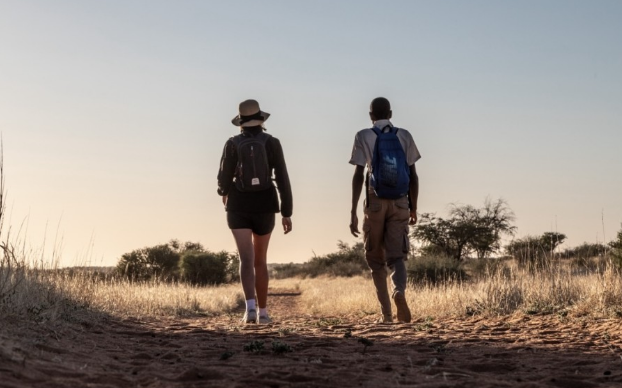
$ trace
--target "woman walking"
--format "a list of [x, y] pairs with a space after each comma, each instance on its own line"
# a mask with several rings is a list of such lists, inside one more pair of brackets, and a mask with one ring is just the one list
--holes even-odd
[[[267, 265], [267, 252], [271, 234], [275, 225], [275, 213], [280, 212], [282, 216], [282, 224], [285, 235], [292, 230], [291, 218], [293, 206], [291, 187], [282, 148], [278, 139], [266, 133], [263, 124], [269, 117], [269, 113], [261, 111], [258, 102], [254, 100], [246, 100], [239, 104], [239, 114], [232, 119], [233, 125], [240, 127], [240, 134], [232, 137], [225, 144], [218, 174], [218, 194], [222, 196], [227, 214], [227, 221], [235, 240], [240, 258], [240, 277], [246, 301], [246, 311], [243, 318], [243, 323], [254, 323], [267, 324], [271, 322], [267, 309], [267, 299], [269, 279]], [[279, 211], [279, 196], [281, 200]], [[277, 184], [275, 188], [273, 181]]]

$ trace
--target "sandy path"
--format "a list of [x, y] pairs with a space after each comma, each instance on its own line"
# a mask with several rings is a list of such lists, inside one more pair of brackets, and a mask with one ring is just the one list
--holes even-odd
[[[420, 320], [409, 324], [384, 325], [372, 323], [372, 317], [363, 321], [341, 317], [315, 317], [302, 314], [297, 305], [298, 294], [292, 290], [272, 289], [270, 298], [271, 313], [276, 323], [263, 326], [243, 326], [238, 323], [239, 315], [213, 318], [169, 319], [141, 321], [107, 319], [94, 326], [77, 324], [54, 328], [47, 325], [34, 325], [17, 333], [18, 321], [0, 330], [0, 387], [106, 387], [129, 386], [154, 387], [394, 387], [403, 386], [438, 387], [611, 387], [622, 386], [622, 320], [585, 321], [554, 316], [522, 316], [488, 319], [475, 317], [437, 321]], [[263, 341], [266, 350], [254, 353], [242, 350], [250, 341]], [[289, 346], [292, 351], [280, 355], [272, 352], [272, 343], [276, 341]], [[361, 337], [374, 343], [366, 348], [360, 341]]]

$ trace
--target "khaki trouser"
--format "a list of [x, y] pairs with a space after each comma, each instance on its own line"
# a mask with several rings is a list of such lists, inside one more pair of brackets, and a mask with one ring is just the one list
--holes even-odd
[[410, 214], [407, 197], [394, 200], [379, 198], [371, 191], [368, 195], [368, 201], [365, 205], [363, 230], [367, 264], [371, 270], [372, 276], [383, 315], [391, 317], [391, 300], [389, 296], [387, 282], [387, 267], [392, 270], [391, 278], [393, 285], [393, 292], [405, 292], [407, 280], [407, 275], [404, 261], [407, 260], [410, 245], [408, 236], [409, 228], [408, 224]]

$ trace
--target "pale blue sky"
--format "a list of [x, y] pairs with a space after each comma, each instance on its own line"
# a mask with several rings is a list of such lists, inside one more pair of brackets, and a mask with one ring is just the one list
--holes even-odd
[[622, 220], [622, 1], [383, 1], [226, 1], [0, 1], [0, 119], [11, 224], [16, 227], [27, 218], [27, 237], [33, 246], [41, 245], [47, 227], [48, 244], [57, 230], [63, 237], [63, 265], [85, 262], [112, 266], [123, 252], [176, 239], [199, 241], [212, 250], [235, 250], [214, 180], [223, 143], [237, 131], [230, 123], [240, 101], [253, 97], [272, 115], [265, 127], [283, 143], [294, 190], [294, 232], [286, 236], [275, 232], [270, 261], [299, 262], [335, 250], [337, 241], [355, 242], [348, 231], [352, 166], [347, 165], [355, 132], [369, 125], [367, 110], [372, 98], [382, 95], [392, 100], [395, 124], [411, 130], [423, 157], [417, 164], [421, 180], [420, 211], [444, 215], [449, 203], [481, 205], [486, 197], [506, 199], [517, 216], [518, 236], [556, 230], [568, 234], [567, 246], [596, 241], [613, 238]]

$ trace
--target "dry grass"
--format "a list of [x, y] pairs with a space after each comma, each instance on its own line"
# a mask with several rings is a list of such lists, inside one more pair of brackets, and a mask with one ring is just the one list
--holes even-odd
[[24, 271], [20, 275], [21, 279], [13, 276], [14, 285], [12, 294], [7, 294], [0, 308], [5, 314], [26, 315], [37, 321], [44, 321], [62, 319], [70, 319], [75, 311], [91, 311], [101, 315], [107, 315], [121, 318], [132, 317], [139, 319], [162, 316], [206, 316], [227, 313], [243, 304], [243, 298], [239, 285], [229, 285], [213, 287], [197, 287], [181, 283], [146, 282], [132, 283], [128, 281], [111, 279], [106, 280], [94, 278], [88, 274], [81, 272], [70, 274], [66, 271], [36, 268]]
[[378, 303], [376, 299], [375, 289], [371, 280], [363, 277], [339, 278], [320, 277], [302, 280], [299, 287], [301, 292], [301, 308], [310, 313], [316, 315], [338, 316], [343, 315], [367, 315], [376, 313], [378, 309]]
[[[610, 266], [603, 271], [584, 275], [573, 274], [569, 269], [552, 269], [548, 271], [534, 273], [518, 270], [496, 272], [473, 282], [463, 281], [449, 281], [433, 284], [410, 286], [406, 295], [414, 317], [445, 317], [478, 314], [490, 316], [510, 314], [518, 312], [528, 314], [556, 314], [599, 317], [606, 316], [622, 317], [622, 277], [619, 271]], [[329, 278], [307, 279], [299, 283], [303, 308], [314, 314], [327, 315], [364, 315], [377, 313], [379, 309], [371, 280], [361, 277], [353, 278]]]
[[3, 229], [6, 199], [4, 180], [1, 142], [0, 144], [0, 319], [12, 317], [27, 318], [25, 322], [48, 322], [95, 319], [103, 315], [140, 318], [162, 316], [213, 315], [226, 313], [243, 304], [244, 300], [239, 285], [228, 285], [216, 287], [196, 287], [183, 283], [148, 282], [136, 283], [107, 277], [97, 276], [88, 271], [58, 269], [59, 244], [55, 241], [51, 252], [27, 250], [19, 229], [14, 235], [10, 227]]
[[[115, 316], [136, 316], [141, 317], [162, 316], [216, 315], [230, 312], [244, 303], [244, 299], [239, 285], [229, 285], [210, 287], [197, 287], [186, 284], [146, 283], [133, 284], [126, 281], [110, 281], [90, 284], [91, 294], [90, 307]], [[73, 293], [80, 295], [82, 288], [78, 285]]]
[[[36, 322], [62, 320], [87, 319], [89, 313], [123, 318], [127, 317], [144, 318], [164, 316], [210, 316], [230, 313], [244, 304], [240, 284], [233, 284], [215, 287], [197, 287], [179, 283], [174, 284], [157, 282], [132, 283], [124, 280], [104, 279], [91, 276], [87, 273], [38, 268], [15, 269], [24, 266], [0, 267], [3, 282], [0, 290], [4, 290], [0, 305], [2, 315], [26, 316]], [[480, 278], [476, 281], [452, 281], [408, 287], [407, 296], [414, 318], [437, 318], [478, 314], [490, 316], [518, 313], [531, 314], [559, 314], [565, 316], [622, 317], [622, 275], [611, 266], [604, 270], [582, 275], [560, 268], [534, 273], [519, 270], [501, 271]], [[273, 287], [293, 289], [301, 292], [300, 307], [311, 314], [329, 316], [363, 316], [378, 313], [379, 309], [371, 279], [362, 277], [342, 278], [321, 277], [312, 279], [283, 279], [270, 282]]]
[[[14, 316], [36, 322], [88, 319], [103, 316], [146, 318], [162, 316], [204, 316], [226, 314], [243, 305], [244, 299], [239, 284], [210, 287], [197, 287], [182, 283], [138, 282], [95, 276], [87, 271], [68, 271], [28, 259], [33, 254], [25, 252], [20, 240], [11, 235], [11, 228], [3, 228], [6, 201], [3, 175], [2, 152], [0, 143], [0, 319]], [[559, 263], [542, 271], [523, 271], [515, 265], [505, 266], [476, 277], [472, 281], [448, 280], [434, 284], [412, 285], [406, 293], [414, 318], [460, 316], [476, 314], [489, 315], [503, 315], [516, 313], [535, 314], [553, 314], [597, 317], [608, 316], [622, 317], [622, 276], [619, 269], [610, 263], [604, 268], [590, 268], [579, 273]], [[272, 280], [272, 287], [293, 289], [301, 292], [301, 308], [315, 315], [336, 316], [363, 316], [377, 313], [379, 309], [371, 279], [362, 277], [334, 278]], [[51, 262], [55, 263], [58, 250], [53, 249]]]
[[[226, 314], [243, 305], [244, 300], [240, 286], [236, 284], [213, 287], [197, 287], [182, 283], [138, 282], [95, 276], [90, 272], [58, 270], [54, 264], [45, 265], [43, 260], [28, 260], [34, 255], [26, 252], [17, 232], [17, 238], [11, 234], [11, 227], [3, 228], [6, 201], [2, 157], [2, 146], [0, 141], [0, 319], [15, 316], [36, 322], [87, 319], [102, 315], [141, 318], [164, 316], [213, 315]], [[414, 317], [442, 317], [478, 314], [487, 315], [501, 315], [517, 313], [574, 315], [596, 317], [609, 316], [622, 317], [622, 275], [619, 269], [610, 263], [604, 268], [589, 268], [579, 273], [566, 266], [558, 264], [540, 271], [525, 271], [515, 265], [505, 266], [476, 277], [474, 281], [448, 280], [434, 284], [412, 285], [406, 293]], [[301, 291], [301, 308], [313, 314], [331, 316], [360, 316], [378, 313], [379, 308], [371, 280], [363, 277], [341, 278], [325, 278], [272, 280], [272, 286]], [[58, 252], [55, 245], [50, 263], [55, 263]]]

